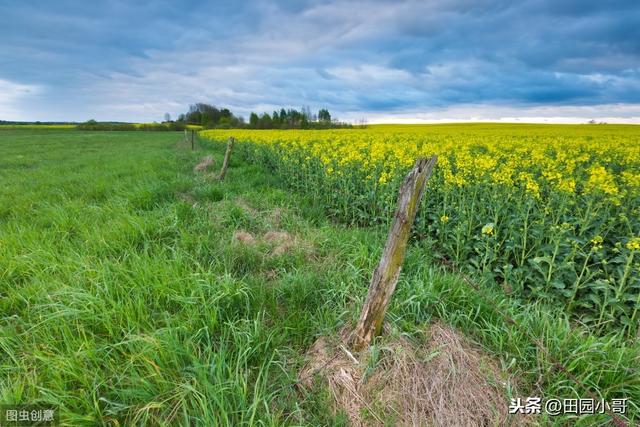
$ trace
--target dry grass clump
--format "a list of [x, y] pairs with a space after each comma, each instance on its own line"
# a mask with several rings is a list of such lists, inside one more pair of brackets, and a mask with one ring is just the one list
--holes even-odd
[[233, 240], [242, 244], [251, 246], [261, 242], [270, 247], [269, 256], [273, 257], [293, 252], [297, 249], [302, 249], [308, 252], [312, 250], [311, 246], [308, 242], [293, 236], [289, 233], [285, 231], [269, 231], [260, 237], [255, 237], [249, 232], [243, 230], [239, 230], [233, 233]]
[[241, 230], [239, 230], [234, 232], [233, 237], [234, 241], [236, 241], [249, 246], [255, 245], [256, 241], [254, 237], [251, 233]]
[[281, 243], [289, 241], [293, 241], [291, 236], [288, 232], [284, 231], [270, 231], [266, 233], [265, 233], [263, 237], [264, 240], [268, 242], [272, 242]]
[[290, 251], [296, 247], [296, 241], [288, 232], [284, 231], [270, 231], [264, 234], [263, 239], [266, 242], [275, 245], [271, 252], [271, 256], [276, 256], [284, 254]]
[[213, 156], [209, 155], [201, 159], [201, 161], [194, 167], [194, 171], [197, 172], [207, 172], [208, 169], [213, 168], [213, 167], [215, 163]]
[[376, 348], [358, 355], [351, 354], [345, 345], [348, 335], [344, 330], [340, 336], [333, 339], [323, 337], [317, 340], [307, 353], [307, 363], [298, 376], [301, 384], [307, 388], [312, 388], [315, 378], [320, 378], [329, 389], [333, 398], [335, 411], [343, 411], [354, 426], [390, 424], [394, 425], [473, 426], [516, 425], [523, 424], [522, 420], [508, 417], [508, 401], [505, 391], [505, 376], [500, 370], [496, 362], [476, 348], [452, 328], [439, 323], [433, 323], [427, 331], [428, 340], [418, 347], [403, 337], [387, 338]]

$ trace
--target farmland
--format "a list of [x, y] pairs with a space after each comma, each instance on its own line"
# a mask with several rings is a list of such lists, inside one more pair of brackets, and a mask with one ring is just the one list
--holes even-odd
[[[401, 178], [418, 155], [438, 154], [439, 162], [425, 195], [399, 283], [387, 316], [391, 335], [423, 343], [431, 325], [441, 323], [455, 329], [494, 362], [504, 376], [504, 384], [497, 387], [506, 399], [517, 396], [629, 398], [627, 420], [638, 421], [640, 344], [637, 339], [639, 276], [638, 129], [624, 126], [537, 126], [451, 125], [308, 131], [203, 130], [194, 152], [176, 132], [110, 132], [55, 129], [0, 130], [0, 402], [55, 405], [65, 425], [346, 425], [344, 414], [333, 414], [330, 394], [324, 389], [300, 390], [298, 380], [305, 353], [318, 336], [330, 335], [355, 321], [384, 240]], [[225, 182], [193, 170], [202, 158], [210, 155], [219, 166], [229, 135], [238, 140]], [[607, 425], [609, 415], [575, 416], [537, 417], [541, 425]], [[370, 351], [389, 356], [384, 336]], [[531, 336], [544, 343], [544, 353]]]
[[329, 214], [347, 223], [368, 225], [385, 222], [392, 216], [397, 189], [406, 171], [419, 156], [438, 155], [438, 165], [416, 228], [424, 241], [423, 246], [442, 260], [480, 275], [492, 286], [500, 286], [514, 296], [558, 306], [598, 331], [622, 329], [630, 336], [636, 336], [640, 315], [640, 278], [638, 249], [640, 244], [640, 131], [635, 126], [569, 126], [491, 125], [478, 124], [434, 126], [373, 126], [367, 129], [337, 130], [323, 132], [253, 131], [204, 131], [203, 135], [220, 141], [231, 135], [252, 143], [244, 149], [251, 160], [271, 165], [292, 187], [321, 199]]

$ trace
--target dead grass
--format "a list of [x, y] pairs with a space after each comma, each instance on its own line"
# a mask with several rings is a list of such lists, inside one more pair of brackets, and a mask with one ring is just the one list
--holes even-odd
[[263, 238], [266, 242], [277, 243], [281, 243], [291, 241], [293, 240], [291, 236], [288, 232], [284, 231], [270, 231], [264, 234]]
[[[260, 237], [256, 235], [249, 238], [246, 231], [238, 230], [234, 235], [234, 240], [238, 241], [244, 244], [251, 245], [260, 243], [265, 245], [268, 249], [268, 257], [275, 257], [292, 253], [299, 250], [303, 251], [309, 259], [313, 259], [314, 253], [312, 244], [298, 235], [293, 235], [287, 231], [279, 230], [273, 230], [267, 231]], [[253, 219], [265, 219], [267, 222], [262, 224], [266, 227], [271, 227], [276, 228], [280, 223], [285, 212], [283, 208], [277, 208], [269, 212], [261, 212], [254, 208], [243, 197], [238, 197], [232, 202]]]
[[233, 233], [233, 240], [241, 243], [245, 245], [252, 246], [256, 244], [256, 240], [252, 234], [246, 231], [240, 230], [237, 231]]
[[344, 412], [353, 426], [384, 425], [483, 426], [506, 425], [523, 425], [522, 419], [508, 418], [508, 400], [506, 396], [506, 376], [500, 370], [497, 363], [471, 344], [455, 330], [440, 323], [433, 323], [427, 330], [427, 341], [417, 346], [402, 337], [385, 338], [375, 350], [356, 355], [351, 354], [345, 345], [348, 331], [343, 331], [339, 337], [318, 339], [307, 353], [307, 363], [298, 376], [304, 388], [311, 389], [318, 378], [329, 390], [333, 398], [335, 412]]
[[310, 254], [312, 253], [312, 245], [306, 241], [297, 237], [292, 236], [291, 234], [285, 231], [268, 231], [261, 237], [255, 237], [249, 232], [243, 230], [239, 230], [234, 233], [233, 238], [236, 241], [246, 245], [254, 245], [258, 243], [263, 243], [270, 248], [268, 255], [272, 257], [283, 255], [298, 250], [302, 250]]
[[212, 169], [215, 163], [214, 157], [210, 155], [201, 159], [201, 160], [194, 168], [194, 172], [199, 172], [204, 173], [208, 171], [208, 169]]
[[264, 234], [263, 239], [266, 242], [275, 245], [269, 254], [272, 256], [277, 256], [282, 255], [289, 252], [298, 246], [298, 242], [286, 231], [270, 231]]

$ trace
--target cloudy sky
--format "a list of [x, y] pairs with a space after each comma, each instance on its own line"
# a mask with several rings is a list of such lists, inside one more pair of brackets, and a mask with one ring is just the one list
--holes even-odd
[[246, 117], [250, 111], [271, 112], [276, 108], [309, 106], [313, 110], [326, 107], [342, 120], [409, 122], [440, 120], [579, 121], [591, 119], [640, 123], [640, 3], [636, 0], [401, 0], [309, 1], [247, 0], [239, 2], [112, 0], [92, 1], [0, 0], [0, 120], [86, 120], [159, 121], [167, 111], [174, 117], [196, 101], [225, 106]]

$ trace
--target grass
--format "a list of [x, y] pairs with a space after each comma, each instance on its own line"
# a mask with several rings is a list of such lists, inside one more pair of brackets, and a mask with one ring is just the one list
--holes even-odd
[[[39, 403], [59, 406], [63, 425], [335, 425], [345, 421], [328, 410], [329, 397], [321, 390], [308, 394], [294, 387], [304, 352], [319, 335], [331, 334], [356, 317], [387, 232], [377, 228], [350, 228], [327, 221], [324, 209], [304, 194], [290, 193], [269, 170], [233, 157], [225, 183], [213, 182], [191, 171], [198, 159], [212, 153], [219, 166], [225, 147], [201, 140], [199, 151], [192, 154], [181, 141], [181, 133], [89, 132], [54, 130], [8, 130], [0, 133], [0, 398], [0, 403]], [[592, 392], [607, 399], [629, 397], [628, 419], [638, 420], [640, 396], [640, 343], [614, 333], [601, 337], [541, 304], [523, 304], [490, 287], [478, 292], [459, 275], [445, 271], [419, 245], [412, 245], [387, 319], [397, 331], [419, 340], [426, 325], [436, 317], [456, 327], [499, 360], [523, 397], [590, 397], [532, 343], [527, 333], [539, 338], [554, 356]], [[263, 238], [266, 232], [285, 229], [298, 242], [283, 254], [274, 255], [274, 245]], [[536, 418], [543, 424], [607, 425], [609, 418], [601, 415], [574, 419], [569, 416]], [[254, 235], [256, 245], [242, 245], [232, 238], [239, 229]], [[521, 327], [515, 326], [496, 313], [497, 309], [510, 315]]]

